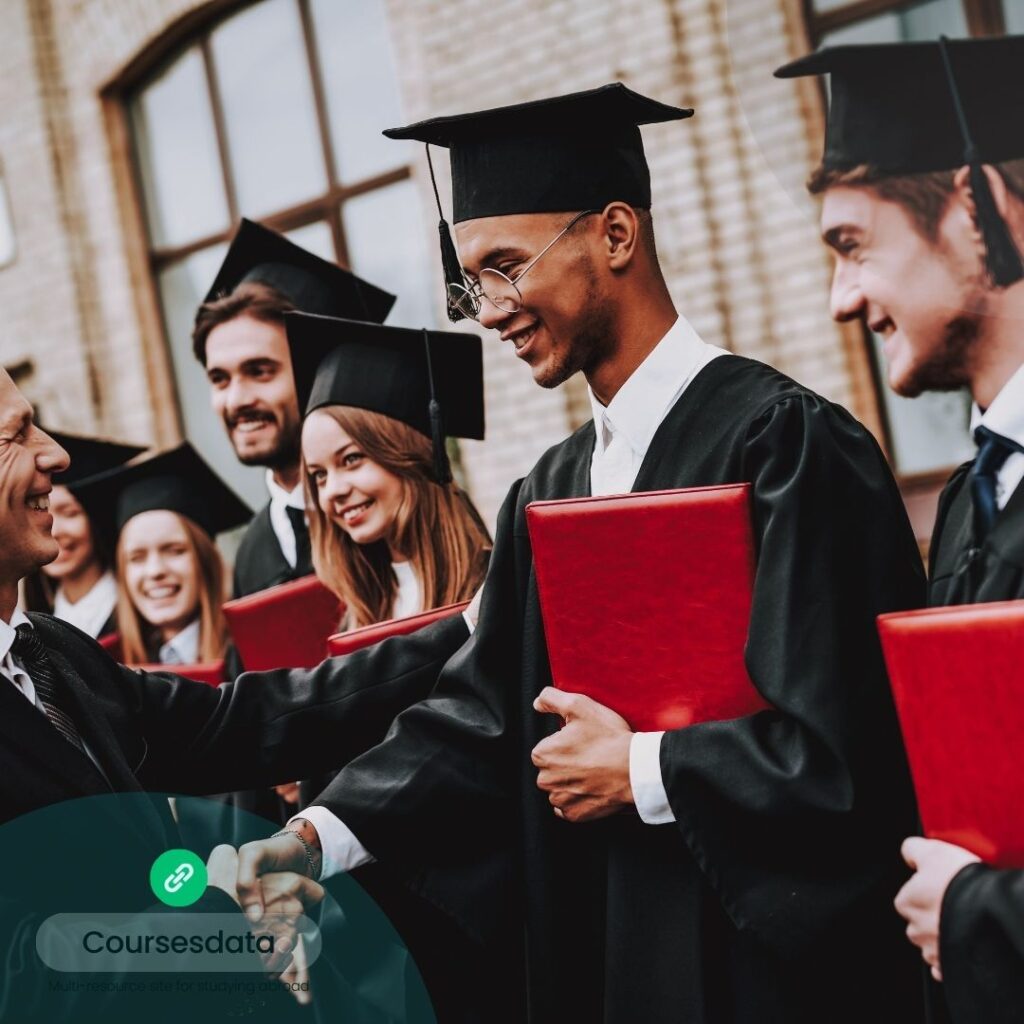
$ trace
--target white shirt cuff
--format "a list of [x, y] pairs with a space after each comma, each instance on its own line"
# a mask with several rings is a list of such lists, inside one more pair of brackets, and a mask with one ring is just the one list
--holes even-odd
[[360, 842], [352, 831], [335, 815], [324, 806], [311, 806], [289, 819], [289, 824], [298, 818], [304, 818], [313, 824], [319, 836], [322, 853], [321, 879], [345, 872], [374, 861], [373, 857]]
[[676, 820], [670, 805], [661, 774], [660, 761], [660, 745], [664, 732], [633, 733], [630, 748], [630, 781], [635, 804], [640, 817], [645, 823], [653, 825], [670, 823]]

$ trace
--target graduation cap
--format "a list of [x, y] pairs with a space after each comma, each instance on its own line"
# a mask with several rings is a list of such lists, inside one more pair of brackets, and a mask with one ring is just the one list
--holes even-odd
[[[651, 203], [650, 175], [638, 126], [692, 117], [693, 109], [674, 107], [645, 97], [616, 82], [593, 90], [480, 111], [431, 119], [383, 132], [388, 138], [424, 142], [440, 218], [441, 252], [447, 285], [463, 283], [463, 274], [441, 207], [429, 151], [430, 144], [450, 150], [454, 222], [514, 214], [560, 212], [601, 209], [616, 199], [647, 210]], [[464, 316], [449, 302], [449, 318], [454, 322]]]
[[124, 444], [82, 435], [69, 434], [41, 428], [67, 452], [70, 458], [69, 469], [52, 475], [53, 484], [67, 487], [119, 466], [144, 452], [144, 447]]
[[286, 330], [291, 348], [300, 408], [306, 414], [325, 405], [344, 405], [374, 411], [402, 421], [433, 440], [436, 480], [444, 485], [452, 479], [444, 445], [444, 436], [484, 439], [484, 398], [482, 345], [477, 335], [395, 327], [298, 313], [286, 313]]
[[978, 225], [985, 241], [988, 268], [994, 285], [1004, 287], [1024, 277], [1024, 267], [1008, 228], [998, 211], [981, 166], [1024, 157], [1024, 35], [994, 38], [828, 47], [775, 70], [778, 78], [831, 74], [831, 94], [823, 167], [841, 171], [867, 164], [888, 177], [956, 169], [968, 164]]
[[88, 512], [91, 522], [113, 551], [122, 527], [134, 516], [146, 511], [166, 510], [182, 514], [211, 536], [244, 524], [253, 513], [187, 442], [175, 448], [92, 477], [72, 491]]
[[346, 316], [382, 323], [397, 300], [395, 296], [348, 271], [311, 253], [279, 234], [253, 221], [242, 219], [223, 262], [205, 298], [204, 304], [229, 294], [243, 282], [258, 282], [272, 287], [288, 298], [297, 309], [325, 315]]

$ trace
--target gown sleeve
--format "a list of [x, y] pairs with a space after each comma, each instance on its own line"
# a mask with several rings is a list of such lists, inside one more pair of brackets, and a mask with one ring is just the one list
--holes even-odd
[[758, 553], [746, 659], [749, 675], [772, 709], [734, 720], [704, 723], [666, 733], [661, 744], [662, 774], [677, 825], [688, 846], [736, 926], [753, 933], [783, 955], [796, 956], [837, 929], [849, 930], [860, 912], [891, 913], [891, 900], [878, 895], [888, 885], [897, 890], [899, 841], [914, 828], [914, 802], [875, 627], [877, 614], [924, 604], [924, 571], [897, 488], [875, 440], [845, 411], [812, 395], [785, 396], [753, 419], [745, 440], [743, 478], [751, 482], [754, 529]]
[[337, 816], [374, 856], [402, 864], [412, 852], [419, 863], [454, 868], [490, 845], [505, 842], [514, 816], [511, 804], [514, 766], [513, 707], [519, 691], [519, 629], [513, 525], [520, 482], [514, 484], [499, 513], [495, 545], [488, 568], [479, 620], [474, 633], [445, 666], [431, 696], [406, 710], [395, 720], [384, 742], [347, 765], [316, 800]]
[[1024, 870], [996, 870], [982, 864], [970, 864], [957, 874], [948, 887], [942, 904], [940, 926], [940, 960], [943, 976], [943, 987], [953, 1024], [1008, 1024], [1020, 1021], [1024, 1015]]

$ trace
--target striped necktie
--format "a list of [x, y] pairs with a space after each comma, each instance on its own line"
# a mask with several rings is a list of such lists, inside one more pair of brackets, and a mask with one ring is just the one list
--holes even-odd
[[72, 718], [63, 707], [60, 693], [64, 684], [50, 658], [43, 643], [30, 625], [23, 623], [16, 628], [16, 636], [9, 650], [20, 662], [32, 681], [37, 696], [42, 704], [47, 717], [59, 733], [80, 752], [85, 753], [83, 742]]

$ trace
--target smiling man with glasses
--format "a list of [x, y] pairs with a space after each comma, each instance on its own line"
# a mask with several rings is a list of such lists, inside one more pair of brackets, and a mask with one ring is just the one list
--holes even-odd
[[[768, 367], [704, 342], [674, 307], [655, 250], [649, 173], [638, 126], [687, 118], [691, 111], [658, 103], [616, 84], [584, 93], [436, 120], [385, 133], [450, 149], [456, 250], [445, 223], [440, 232], [450, 314], [498, 330], [543, 387], [584, 372], [595, 419], [546, 454], [503, 504], [475, 635], [447, 664], [431, 697], [399, 715], [386, 741], [350, 764], [293, 827], [322, 852], [325, 876], [376, 859], [396, 869], [503, 968], [478, 1019], [541, 1022], [783, 1022], [797, 1024], [919, 1020], [919, 981], [890, 900], [900, 868], [898, 842], [915, 817], [912, 796], [874, 627], [876, 613], [920, 603], [924, 573], [898, 493], [877, 443], [849, 414]], [[751, 678], [773, 709], [748, 717], [659, 733], [634, 733], [619, 715], [586, 698], [552, 688], [524, 509], [533, 500], [751, 482], [758, 561], [746, 658]], [[241, 850], [239, 891], [258, 905], [258, 872], [305, 864], [303, 846], [283, 836]], [[623, 545], [657, 545], [658, 536], [623, 535]]]

